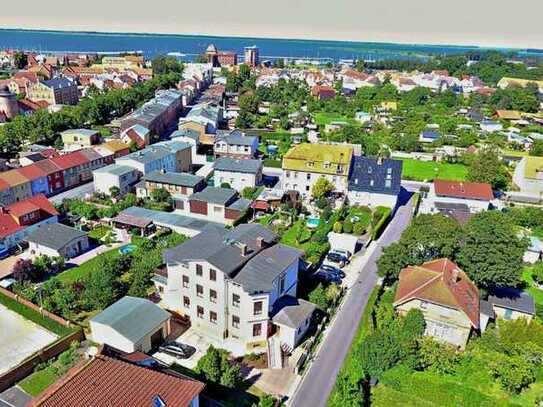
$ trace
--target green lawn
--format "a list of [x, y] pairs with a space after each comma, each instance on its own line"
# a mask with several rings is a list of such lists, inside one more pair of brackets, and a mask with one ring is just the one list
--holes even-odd
[[528, 288], [524, 290], [529, 293], [535, 300], [536, 304], [543, 305], [543, 291], [535, 287], [535, 283], [532, 276], [532, 267], [528, 266], [524, 268], [521, 279], [527, 284]]
[[4, 305], [7, 308], [19, 314], [25, 318], [37, 324], [51, 332], [52, 332], [61, 337], [70, 334], [73, 330], [58, 323], [42, 315], [38, 312], [10, 298], [3, 294], [0, 294], [0, 304]]
[[468, 167], [462, 164], [439, 163], [431, 161], [421, 161], [413, 159], [402, 159], [403, 163], [402, 179], [421, 181], [431, 181], [437, 178], [441, 179], [462, 181], [467, 179]]
[[46, 389], [54, 383], [58, 378], [57, 374], [50, 368], [46, 368], [35, 372], [17, 384], [23, 389], [23, 390], [32, 396], [35, 397], [42, 393]]
[[92, 238], [96, 240], [99, 240], [104, 237], [107, 233], [111, 231], [111, 228], [106, 226], [99, 226], [89, 231], [88, 234], [89, 238]]
[[354, 118], [346, 116], [336, 114], [336, 113], [319, 112], [317, 113], [313, 113], [314, 120], [317, 125], [324, 126], [333, 122], [346, 122], [350, 124], [356, 124], [358, 123]]
[[81, 279], [89, 274], [93, 271], [97, 269], [98, 263], [100, 260], [100, 258], [109, 257], [120, 257], [119, 248], [115, 248], [100, 255], [84, 263], [77, 267], [72, 268], [58, 275], [57, 278], [62, 282], [68, 284], [72, 283]]

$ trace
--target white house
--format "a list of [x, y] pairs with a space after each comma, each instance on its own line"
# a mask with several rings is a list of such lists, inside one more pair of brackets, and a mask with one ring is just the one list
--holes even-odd
[[225, 132], [218, 130], [214, 148], [214, 153], [216, 157], [228, 157], [240, 159], [250, 159], [255, 157], [258, 151], [259, 142], [257, 136], [246, 136], [238, 130], [234, 130], [231, 132]]
[[59, 257], [70, 258], [78, 256], [89, 249], [89, 241], [86, 233], [71, 227], [58, 223], [45, 224], [33, 230], [26, 238], [29, 244], [29, 251], [32, 256], [39, 256], [46, 255], [52, 257]]
[[517, 165], [514, 171], [513, 180], [514, 184], [519, 188], [522, 193], [533, 194], [540, 195], [543, 191], [543, 157], [527, 156], [522, 158], [520, 162]]
[[162, 344], [170, 333], [170, 314], [147, 299], [125, 296], [105, 309], [89, 321], [92, 340], [99, 344], [105, 344], [122, 351], [130, 353], [138, 351], [146, 353]]
[[480, 129], [485, 132], [496, 132], [501, 131], [503, 130], [503, 126], [501, 123], [489, 120], [484, 120], [480, 122]]
[[447, 206], [455, 207], [468, 213], [477, 213], [489, 209], [494, 198], [492, 188], [490, 184], [472, 182], [452, 181], [436, 179], [430, 187], [428, 194], [423, 200], [420, 207], [420, 213], [435, 213], [440, 212], [440, 209]]
[[262, 178], [263, 165], [261, 160], [253, 159], [246, 159], [242, 160], [226, 157], [219, 157], [214, 163], [214, 175], [215, 185], [219, 186], [225, 183], [229, 184], [231, 188], [240, 191], [247, 187], [255, 187], [261, 184]]
[[[209, 226], [197, 236], [179, 246], [164, 252], [164, 259], [167, 265], [166, 285], [162, 287], [162, 299], [165, 307], [190, 318], [192, 328], [221, 342], [223, 346], [238, 356], [259, 349], [266, 349], [268, 339], [274, 332], [272, 317], [281, 313], [279, 300], [285, 296], [296, 296], [299, 264], [302, 251], [277, 243], [278, 235], [256, 224], [243, 224], [231, 230]], [[300, 338], [285, 337], [285, 346], [296, 345]], [[305, 330], [306, 317], [294, 329]]]
[[132, 167], [124, 165], [112, 164], [93, 171], [94, 185], [95, 192], [103, 193], [109, 195], [112, 187], [119, 187], [120, 195], [124, 195], [129, 192], [132, 187], [139, 179], [139, 174], [138, 170]]

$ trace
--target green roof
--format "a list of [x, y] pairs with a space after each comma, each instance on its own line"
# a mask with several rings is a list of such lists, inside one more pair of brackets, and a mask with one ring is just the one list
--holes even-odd
[[524, 173], [525, 178], [537, 179], [537, 173], [541, 171], [543, 171], [543, 157], [529, 156], [525, 157], [526, 161]]
[[349, 146], [321, 144], [311, 144], [305, 143], [292, 148], [283, 156], [283, 169], [290, 170], [312, 172], [326, 174], [347, 176], [353, 154], [353, 148]]
[[90, 320], [90, 322], [105, 325], [110, 327], [122, 336], [134, 343], [138, 342], [147, 335], [153, 331], [161, 324], [170, 318], [169, 313], [147, 299], [126, 296], [108, 307]]

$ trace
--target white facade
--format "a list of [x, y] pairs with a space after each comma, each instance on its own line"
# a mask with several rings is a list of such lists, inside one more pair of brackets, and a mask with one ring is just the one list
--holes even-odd
[[543, 172], [539, 171], [536, 171], [536, 178], [526, 178], [526, 167], [528, 158], [523, 158], [517, 165], [514, 171], [513, 177], [513, 181], [515, 185], [519, 188], [521, 192], [525, 193], [534, 194], [539, 194], [543, 193]]
[[262, 172], [260, 171], [255, 174], [230, 171], [216, 170], [215, 169], [214, 174], [215, 185], [219, 186], [224, 183], [228, 183], [233, 190], [242, 191], [246, 187], [255, 187], [261, 183], [262, 179]]
[[282, 169], [282, 182], [283, 190], [287, 191], [289, 190], [293, 190], [297, 191], [305, 197], [309, 197], [313, 186], [321, 176], [328, 179], [335, 187], [336, 192], [346, 193], [348, 185], [348, 176], [324, 174], [304, 171], [298, 171]]
[[272, 306], [279, 297], [285, 295], [296, 295], [298, 268], [298, 260], [296, 260], [273, 282], [273, 291], [266, 293], [251, 295], [222, 272], [207, 262], [189, 262], [182, 264], [168, 264], [168, 281], [162, 296], [163, 302], [167, 308], [190, 317], [192, 327], [218, 340], [228, 339], [242, 346], [248, 353], [257, 348], [266, 348], [270, 322], [269, 314]]
[[353, 191], [349, 191], [347, 195], [348, 199], [350, 205], [355, 205], [371, 207], [375, 207], [382, 206], [390, 208], [395, 208], [397, 203], [398, 197], [397, 195], [384, 194], [380, 193], [369, 192]]
[[[130, 353], [138, 351], [143, 352], [149, 352], [153, 346], [151, 338], [156, 335], [164, 339], [168, 336], [169, 330], [168, 325], [168, 321], [163, 322], [141, 339], [135, 342], [121, 334], [111, 326], [90, 320], [91, 337], [93, 342], [100, 344], [106, 344], [122, 351]], [[157, 334], [158, 331], [162, 332]], [[135, 320], [133, 323], [137, 323]]]
[[96, 192], [103, 193], [109, 195], [111, 187], [116, 187], [120, 189], [120, 194], [124, 195], [129, 192], [131, 187], [139, 180], [139, 174], [137, 170], [127, 166], [127, 170], [120, 173], [116, 171], [111, 171], [113, 172], [106, 171], [107, 167], [103, 169], [93, 172], [94, 182], [94, 188]]
[[436, 195], [435, 188], [434, 184], [432, 183], [429, 190], [427, 197], [422, 200], [419, 210], [420, 213], [438, 213], [439, 211], [436, 207], [436, 203], [454, 204], [460, 204], [467, 205], [471, 213], [478, 213], [482, 211], [488, 210], [491, 203], [491, 201], [485, 200], [465, 199], [461, 198], [447, 197], [441, 197]]
[[71, 241], [61, 248], [58, 249], [49, 247], [45, 245], [34, 242], [29, 241], [29, 249], [30, 253], [34, 256], [42, 256], [72, 258], [77, 256], [81, 254], [89, 249], [89, 242], [87, 236], [82, 236], [84, 237], [77, 238]]

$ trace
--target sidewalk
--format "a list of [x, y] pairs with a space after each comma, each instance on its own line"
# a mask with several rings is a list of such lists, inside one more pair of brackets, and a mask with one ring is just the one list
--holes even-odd
[[125, 245], [131, 241], [130, 235], [124, 230], [118, 230], [116, 237], [119, 241], [108, 246], [104, 244], [100, 245], [95, 248], [69, 260], [69, 263], [73, 264], [78, 266], [94, 258], [103, 253]]

